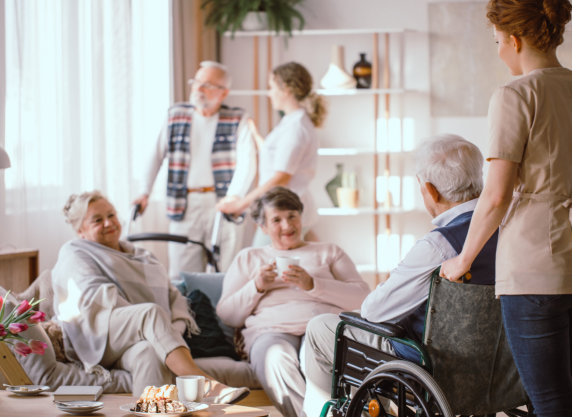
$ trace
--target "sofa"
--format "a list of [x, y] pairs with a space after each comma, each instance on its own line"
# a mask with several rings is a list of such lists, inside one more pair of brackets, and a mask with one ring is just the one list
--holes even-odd
[[[34, 384], [48, 385], [54, 389], [60, 385], [102, 385], [105, 393], [114, 393], [131, 392], [131, 376], [126, 370], [100, 368], [96, 373], [87, 374], [77, 363], [67, 362], [63, 353], [63, 339], [58, 325], [49, 321], [32, 327], [22, 334], [26, 337], [46, 342], [48, 346], [44, 355], [30, 355], [26, 357], [15, 355]], [[206, 372], [225, 384], [232, 386], [246, 386], [252, 389], [262, 388], [247, 362], [224, 356], [196, 358], [196, 363]], [[201, 317], [202, 321], [216, 322], [221, 329], [228, 343], [232, 343], [235, 330], [224, 325], [216, 315], [214, 307], [221, 296], [223, 273], [211, 274], [201, 273], [183, 274], [181, 280], [177, 285], [178, 289], [187, 297], [198, 292], [206, 295], [211, 303], [212, 317]], [[15, 294], [11, 302], [16, 303], [23, 299], [41, 299], [39, 309], [45, 312], [47, 317], [54, 317], [53, 294], [50, 270], [41, 273], [31, 286], [22, 293]], [[0, 295], [4, 296], [7, 292], [0, 287]], [[201, 326], [199, 318], [196, 314], [197, 323]], [[1, 373], [0, 383], [4, 382]]]

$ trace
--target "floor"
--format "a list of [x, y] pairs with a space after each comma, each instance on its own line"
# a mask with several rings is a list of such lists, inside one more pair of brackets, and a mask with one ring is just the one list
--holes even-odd
[[282, 417], [282, 415], [272, 404], [263, 390], [252, 390], [248, 397], [237, 403], [246, 406], [254, 407], [263, 409], [268, 412], [269, 417]]

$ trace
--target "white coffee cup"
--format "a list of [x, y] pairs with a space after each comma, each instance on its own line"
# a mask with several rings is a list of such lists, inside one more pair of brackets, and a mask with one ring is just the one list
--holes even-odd
[[210, 388], [210, 381], [208, 381], [208, 385], [209, 389], [205, 390], [205, 385], [207, 385], [206, 378], [200, 375], [189, 375], [185, 376], [180, 376], [176, 377], [176, 384], [178, 392], [179, 401], [185, 401], [198, 402], [202, 401], [204, 395]]
[[278, 274], [277, 278], [280, 279], [282, 276], [283, 272], [287, 271], [289, 269], [289, 265], [299, 265], [299, 261], [300, 261], [298, 257], [279, 256], [275, 258], [277, 273]]

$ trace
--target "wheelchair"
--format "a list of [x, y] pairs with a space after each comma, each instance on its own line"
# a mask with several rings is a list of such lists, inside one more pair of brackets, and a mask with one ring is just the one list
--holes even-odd
[[[337, 329], [332, 384], [332, 399], [322, 407], [321, 417], [325, 417], [330, 410], [334, 417], [443, 416], [495, 416], [498, 411], [510, 416], [535, 416], [520, 381], [503, 329], [499, 300], [495, 298], [493, 285], [463, 285], [440, 278], [437, 271], [433, 272], [422, 344], [408, 338], [404, 328], [397, 324], [371, 323], [352, 312], [341, 313]], [[347, 335], [349, 326], [378, 335], [413, 348], [420, 356], [418, 363], [407, 361], [356, 341]]]

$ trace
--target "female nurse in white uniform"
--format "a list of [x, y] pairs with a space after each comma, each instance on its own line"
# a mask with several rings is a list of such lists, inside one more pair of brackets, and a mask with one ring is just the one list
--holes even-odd
[[[308, 186], [315, 174], [317, 161], [318, 138], [314, 129], [322, 125], [326, 114], [324, 99], [312, 91], [312, 77], [304, 66], [293, 61], [276, 67], [269, 78], [269, 95], [273, 109], [284, 112], [284, 116], [279, 123], [263, 141], [252, 122], [251, 126], [259, 140], [259, 185], [242, 199], [236, 196], [226, 197], [217, 204], [218, 210], [230, 214], [239, 214], [245, 211], [253, 201], [275, 186], [285, 186], [299, 195], [304, 205], [303, 229], [306, 233], [317, 218], [317, 212], [312, 198], [308, 191]], [[254, 244], [256, 246], [266, 243], [264, 234], [257, 233]]]

